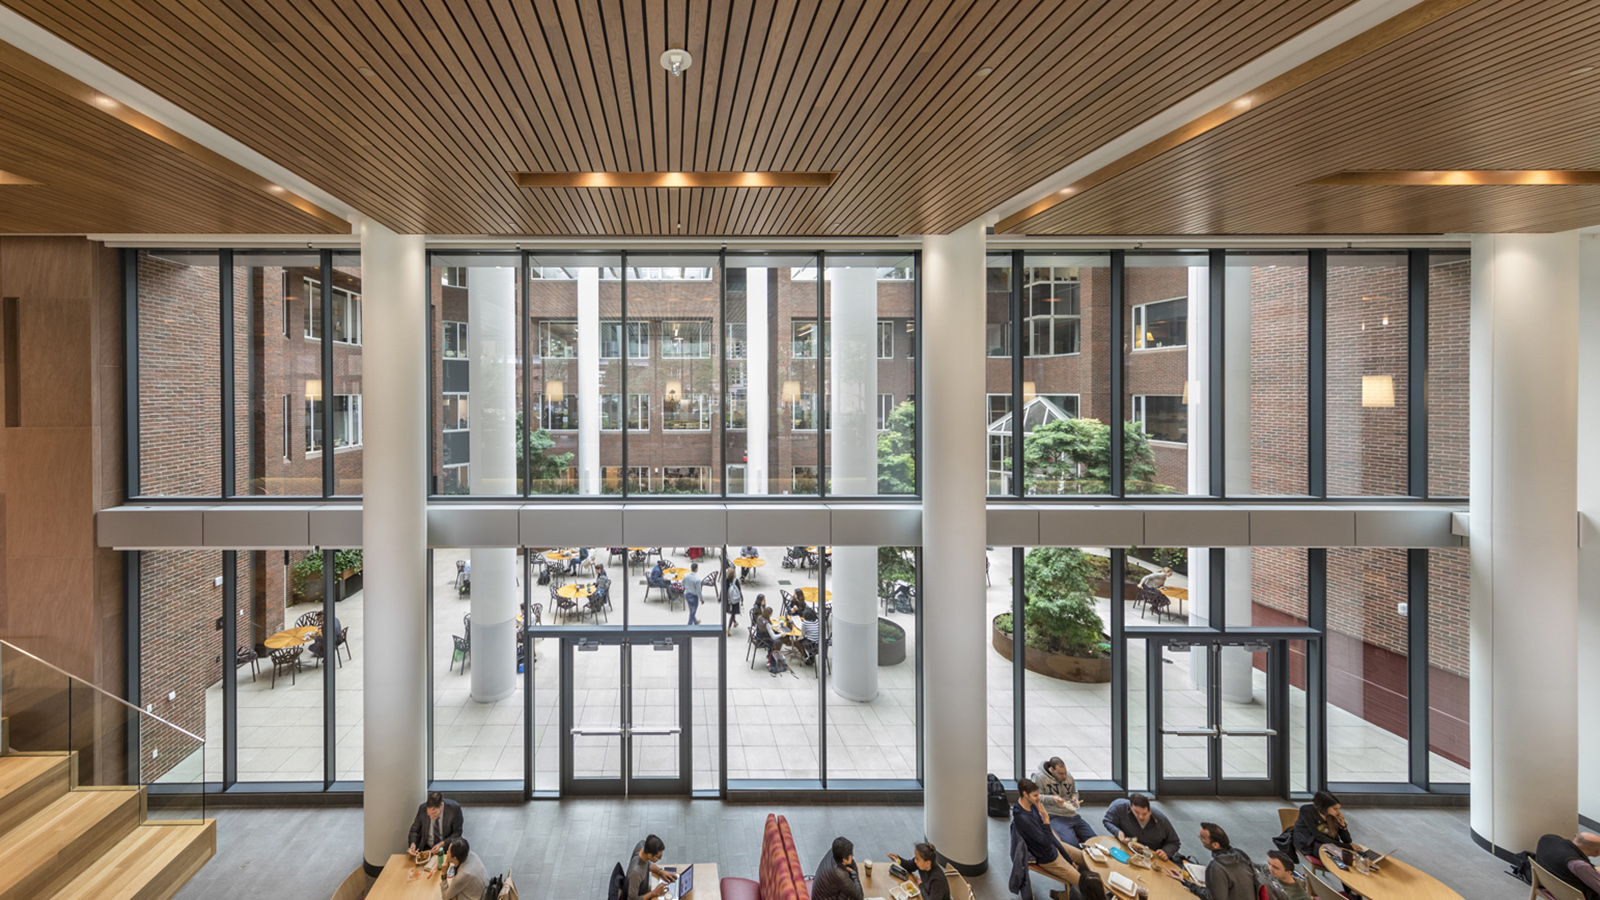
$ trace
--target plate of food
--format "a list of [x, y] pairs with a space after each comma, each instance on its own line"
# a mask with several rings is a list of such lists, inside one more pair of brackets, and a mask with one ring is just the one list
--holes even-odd
[[1108, 860], [1105, 854], [1096, 846], [1091, 844], [1087, 847], [1086, 852], [1087, 856], [1096, 864], [1101, 865], [1106, 865]]

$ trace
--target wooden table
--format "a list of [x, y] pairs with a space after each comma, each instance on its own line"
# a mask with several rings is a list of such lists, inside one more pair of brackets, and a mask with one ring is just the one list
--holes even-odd
[[1136, 883], [1142, 883], [1148, 888], [1151, 900], [1193, 900], [1193, 896], [1184, 885], [1165, 873], [1180, 869], [1176, 864], [1158, 858], [1153, 860], [1153, 868], [1145, 869], [1118, 862], [1109, 856], [1110, 849], [1119, 847], [1132, 856], [1132, 851], [1111, 836], [1101, 835], [1090, 839], [1089, 844], [1099, 847], [1108, 856], [1105, 864], [1097, 864], [1085, 853], [1086, 868], [1099, 874], [1106, 885], [1108, 897], [1118, 897], [1128, 900], [1126, 896], [1110, 889], [1109, 876], [1111, 872], [1119, 872]]
[[1187, 614], [1184, 612], [1189, 595], [1187, 588], [1171, 587], [1163, 587], [1160, 592], [1170, 598], [1179, 602], [1180, 606], [1180, 614]]
[[597, 584], [593, 583], [586, 584], [573, 582], [562, 586], [557, 590], [558, 596], [568, 599], [583, 599], [589, 597], [597, 588]]
[[300, 626], [282, 631], [270, 636], [263, 642], [267, 648], [274, 650], [300, 646], [310, 643], [321, 630], [319, 626]]
[[664, 567], [662, 570], [664, 574], [676, 581], [680, 580], [685, 576], [690, 574], [690, 569], [686, 567]]
[[440, 900], [442, 878], [436, 869], [434, 874], [421, 876], [413, 880], [408, 880], [408, 876], [417, 869], [410, 856], [403, 853], [391, 856], [367, 895], [368, 900]]
[[733, 565], [745, 570], [743, 574], [744, 580], [752, 580], [756, 569], [765, 566], [766, 563], [764, 559], [757, 557], [739, 557], [731, 561]]
[[552, 550], [546, 552], [544, 555], [547, 560], [554, 562], [558, 562], [576, 559], [579, 554], [574, 550]]
[[[721, 900], [720, 883], [717, 864], [698, 862], [692, 863], [694, 869], [693, 885], [688, 896], [690, 900]], [[671, 872], [678, 872], [692, 864], [672, 864], [660, 863], [662, 869]]]
[[1348, 871], [1339, 869], [1334, 863], [1325, 844], [1319, 854], [1329, 874], [1370, 900], [1462, 900], [1462, 896], [1426, 873], [1391, 856], [1381, 862], [1376, 872], [1365, 874], [1357, 872], [1353, 863]]
[[[794, 592], [803, 602], [814, 604], [817, 602], [817, 598], [818, 588], [812, 587], [797, 587]], [[831, 589], [825, 593], [826, 602], [831, 603], [832, 594]], [[810, 596], [806, 596], [809, 592]]]
[[[893, 861], [886, 858], [881, 860], [873, 860], [873, 875], [868, 874], [862, 859], [858, 858], [855, 863], [865, 898], [889, 898], [893, 889], [900, 884], [900, 880], [888, 873]], [[945, 872], [952, 900], [973, 900], [970, 886], [963, 877], [950, 868], [946, 868]], [[915, 861], [908, 859], [902, 866], [909, 871], [915, 871]]]
[[772, 623], [779, 636], [787, 636], [797, 640], [801, 639], [802, 632], [799, 626], [791, 617], [782, 616], [772, 618]]

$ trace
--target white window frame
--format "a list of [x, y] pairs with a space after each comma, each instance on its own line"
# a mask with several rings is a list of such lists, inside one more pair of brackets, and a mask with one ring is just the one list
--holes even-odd
[[688, 401], [692, 398], [697, 398], [699, 414], [698, 419], [698, 427], [684, 427], [672, 425], [667, 413], [666, 401], [664, 397], [662, 420], [662, 432], [691, 431], [709, 431], [711, 427], [710, 423], [711, 413], [709, 394], [684, 392], [676, 402], [680, 404]]
[[[724, 484], [728, 486], [729, 495], [743, 496], [749, 493], [748, 472], [748, 465], [744, 463], [725, 465]], [[737, 470], [742, 490], [735, 492], [731, 487], [735, 470]]]
[[[647, 393], [630, 393], [628, 397], [628, 402], [625, 412], [625, 421], [630, 432], [641, 433], [648, 433], [651, 429], [651, 395]], [[638, 425], [633, 424], [636, 420], [642, 423]], [[635, 416], [636, 411], [639, 415]]]
[[894, 395], [890, 393], [879, 393], [877, 397], [878, 411], [877, 430], [881, 432], [888, 429], [888, 419], [894, 408]]
[[[345, 339], [334, 338], [334, 343], [355, 346], [361, 345], [361, 295], [334, 285], [332, 301], [336, 320], [339, 309], [343, 307], [346, 335]], [[307, 308], [304, 325], [304, 338], [310, 341], [321, 341], [321, 331], [328, 326], [321, 322], [321, 280], [304, 276], [307, 298]]]
[[[987, 425], [993, 425], [1010, 412], [1010, 401], [1013, 394], [1008, 393], [987, 393], [986, 398], [986, 413]], [[996, 404], [997, 399], [1006, 401], [1003, 408], [997, 409]]]
[[747, 358], [748, 351], [747, 338], [748, 330], [746, 322], [730, 322], [725, 324], [726, 333], [724, 346], [726, 359], [735, 360], [742, 360]]
[[[440, 350], [442, 359], [467, 359], [467, 342], [469, 331], [467, 322], [450, 320], [444, 320], [443, 325]], [[447, 348], [453, 343], [455, 348], [453, 356]]]
[[[363, 444], [362, 395], [358, 394], [335, 395], [335, 452], [361, 448]], [[347, 438], [344, 443], [338, 443], [337, 436], [339, 432], [338, 424], [342, 416], [346, 422], [344, 432]], [[345, 401], [343, 410], [338, 409], [340, 399]]]
[[[795, 399], [790, 401], [790, 430], [796, 432], [816, 432], [817, 402], [818, 395], [814, 392], [802, 392], [797, 395]], [[812, 423], [810, 427], [802, 427], [799, 423], [798, 414], [803, 410], [809, 410], [811, 415]]]
[[809, 479], [815, 485], [819, 484], [818, 477], [819, 479], [817, 466], [813, 465], [807, 466], [791, 466], [790, 488], [791, 492], [797, 494], [807, 493], [806, 494], [814, 493], [816, 491], [802, 492], [798, 483], [798, 479], [801, 473], [805, 472], [809, 473]]
[[[538, 356], [543, 359], [576, 359], [578, 355], [578, 340], [577, 331], [578, 323], [571, 319], [545, 319], [539, 321], [538, 338]], [[564, 338], [557, 338], [563, 343], [565, 352], [558, 354], [549, 353], [552, 338], [550, 330], [552, 325], [572, 325], [573, 336], [569, 346]]]
[[[648, 322], [629, 321], [626, 328], [622, 328], [623, 323], [617, 319], [601, 320], [601, 336], [600, 347], [601, 359], [620, 359], [622, 353], [626, 353], [629, 360], [647, 360], [651, 358], [648, 334]], [[607, 332], [614, 332], [616, 336], [615, 344], [617, 353], [607, 353]], [[628, 338], [624, 342], [624, 334]]]
[[1151, 435], [1150, 439], [1153, 443], [1170, 444], [1181, 446], [1187, 446], [1187, 440], [1173, 441], [1153, 436], [1149, 430], [1147, 422], [1147, 402], [1150, 397], [1170, 398], [1177, 401], [1180, 409], [1187, 408], [1182, 402], [1182, 396], [1178, 394], [1133, 394], [1132, 399], [1132, 413], [1131, 420], [1136, 423], [1145, 434]]
[[[726, 429], [732, 431], [744, 431], [748, 429], [748, 388], [743, 385], [730, 385], [728, 395], [728, 412]], [[744, 424], [734, 425], [735, 418], [734, 413], [735, 408], [743, 411], [744, 419]]]
[[282, 399], [282, 441], [283, 459], [287, 461], [292, 460], [292, 448], [291, 441], [292, 437], [291, 418], [292, 407], [290, 394], [283, 394]]
[[[790, 356], [794, 359], [816, 359], [815, 345], [817, 341], [815, 335], [812, 340], [812, 353], [803, 353], [798, 350], [799, 344], [798, 331], [802, 326], [810, 325], [815, 329], [817, 320], [813, 318], [793, 318], [791, 322]], [[824, 322], [820, 329], [823, 346], [823, 355], [827, 358], [831, 358], [831, 329], [827, 327], [828, 323]]]
[[894, 349], [893, 320], [881, 319], [877, 321], [877, 359], [894, 359]]
[[[709, 359], [713, 355], [714, 331], [712, 323], [704, 320], [661, 320], [660, 325], [661, 359]], [[682, 333], [686, 331], [699, 331], [699, 339], [691, 341]], [[691, 350], [698, 348], [698, 352], [685, 352], [679, 347]]]
[[[692, 478], [697, 482], [699, 493], [709, 493], [711, 489], [710, 467], [701, 465], [690, 465], [676, 466], [664, 465], [660, 467], [660, 474], [658, 488], [664, 489], [668, 480], [688, 480]], [[668, 469], [677, 470], [686, 470], [693, 474], [686, 476], [679, 475], [673, 476], [668, 475]]]
[[[1132, 307], [1132, 349], [1136, 351], [1141, 350], [1173, 349], [1187, 347], [1188, 324], [1187, 317], [1187, 296], [1180, 296], [1139, 304]], [[1183, 343], [1169, 344], [1157, 347], [1147, 346], [1147, 335], [1148, 307], [1175, 302], [1184, 308], [1185, 334]]]
[[321, 443], [315, 440], [323, 425], [321, 410], [323, 401], [320, 397], [315, 399], [308, 397], [305, 401], [306, 420], [305, 425], [305, 459], [320, 457], [325, 447], [326, 435], [322, 435]]
[[[600, 432], [621, 432], [626, 411], [622, 401], [623, 395], [618, 392], [602, 392], [601, 397], [600, 412], [601, 416], [600, 427]], [[606, 416], [607, 402], [615, 397], [616, 409], [616, 414], [613, 418], [613, 424], [608, 425]]]
[[443, 266], [441, 277], [441, 286], [464, 288], [467, 286], [467, 266]]
[[579, 425], [570, 425], [571, 421], [578, 417], [577, 394], [573, 392], [564, 392], [562, 403], [565, 408], [565, 420], [571, 427], [556, 428], [548, 427], [551, 420], [550, 410], [544, 401], [545, 393], [541, 391], [531, 393], [532, 407], [538, 411], [538, 428], [553, 433], [568, 433], [578, 431]]

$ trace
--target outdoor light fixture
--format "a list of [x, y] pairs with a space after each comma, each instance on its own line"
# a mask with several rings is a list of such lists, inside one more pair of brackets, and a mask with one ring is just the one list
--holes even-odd
[[1362, 377], [1362, 407], [1395, 407], [1395, 395], [1393, 377], [1389, 375], [1370, 375]]
[[561, 403], [564, 399], [564, 385], [562, 381], [558, 380], [552, 380], [546, 382], [545, 386], [546, 390], [546, 396], [549, 402], [554, 403]]

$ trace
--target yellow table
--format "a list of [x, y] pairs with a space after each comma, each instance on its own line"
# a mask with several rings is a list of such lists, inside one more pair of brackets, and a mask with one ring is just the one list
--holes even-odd
[[766, 564], [764, 559], [757, 557], [740, 557], [732, 560], [733, 565], [742, 568], [751, 569], [763, 567]]
[[1187, 588], [1171, 587], [1163, 587], [1160, 592], [1170, 598], [1179, 602], [1180, 606], [1180, 614], [1187, 614], [1184, 612], [1189, 595]]
[[[865, 898], [890, 898], [892, 890], [902, 882], [889, 873], [892, 860], [884, 859], [880, 860], [874, 859], [870, 875], [863, 860], [858, 857], [856, 867]], [[952, 900], [973, 900], [970, 886], [961, 875], [948, 868], [945, 872]], [[907, 860], [902, 866], [908, 871], [915, 871], [915, 861]]]
[[300, 626], [282, 631], [268, 637], [264, 642], [267, 648], [274, 650], [306, 645], [310, 643], [321, 630], [319, 626]]
[[[797, 587], [794, 592], [803, 602], [815, 604], [817, 601], [818, 588], [812, 587]], [[832, 595], [831, 589], [825, 593], [825, 598], [827, 602], [831, 603]]]
[[690, 569], [686, 567], [664, 567], [662, 571], [666, 575], [674, 580], [680, 580], [685, 576], [690, 574]]
[[438, 900], [442, 897], [441, 884], [443, 879], [437, 870], [429, 875], [415, 865], [410, 856], [402, 853], [391, 856], [366, 896], [370, 900]]
[[[806, 548], [807, 552], [812, 553], [817, 553], [819, 549], [817, 546], [811, 546]], [[831, 555], [832, 551], [831, 546], [826, 548], [822, 548], [824, 553]]]
[[1132, 856], [1132, 850], [1111, 836], [1101, 835], [1090, 839], [1088, 843], [1101, 849], [1106, 855], [1106, 862], [1102, 864], [1097, 863], [1085, 853], [1086, 867], [1100, 875], [1106, 885], [1108, 897], [1118, 897], [1128, 900], [1127, 896], [1110, 889], [1109, 876], [1111, 872], [1119, 872], [1136, 883], [1142, 883], [1148, 888], [1151, 900], [1193, 900], [1193, 895], [1178, 881], [1170, 877], [1166, 872], [1181, 870], [1176, 864], [1156, 858], [1149, 869], [1118, 862], [1109, 856], [1110, 848], [1119, 847]]
[[1382, 861], [1375, 872], [1368, 874], [1357, 873], [1353, 862], [1348, 871], [1340, 869], [1333, 864], [1328, 845], [1323, 846], [1320, 856], [1329, 874], [1370, 900], [1462, 900], [1462, 896], [1426, 873], [1391, 856]]
[[597, 584], [570, 583], [560, 587], [557, 591], [558, 596], [568, 599], [582, 599], [591, 595], [597, 588]]
[[575, 550], [552, 550], [546, 552], [544, 555], [547, 560], [554, 562], [558, 562], [576, 559], [578, 555]]
[[779, 616], [772, 619], [773, 626], [780, 636], [788, 636], [798, 641], [802, 636], [802, 632], [799, 625], [791, 617], [783, 616]]

